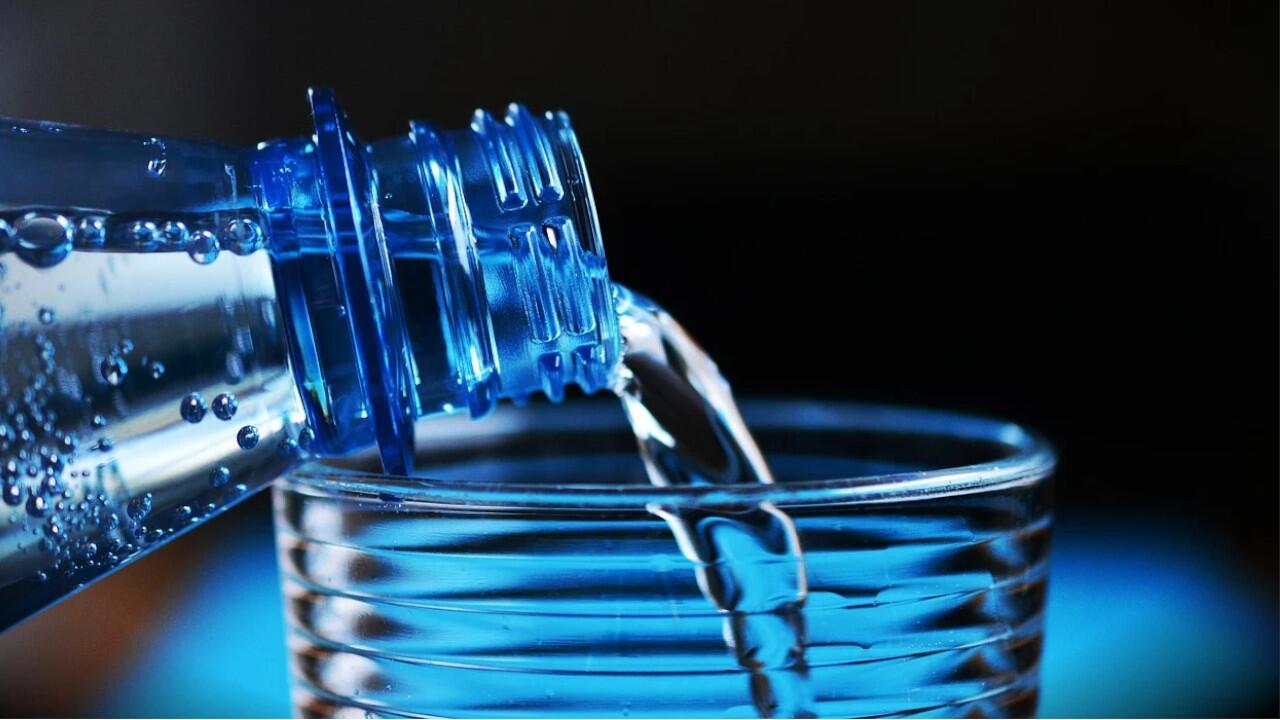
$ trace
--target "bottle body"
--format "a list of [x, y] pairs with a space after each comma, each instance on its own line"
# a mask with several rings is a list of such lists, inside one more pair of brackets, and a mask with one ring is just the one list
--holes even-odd
[[[547, 139], [557, 120], [509, 116], [502, 129], [476, 127], [450, 135], [416, 123], [408, 135], [365, 146], [356, 141], [330, 94], [312, 95], [316, 135], [244, 148], [38, 123], [7, 122], [0, 131], [0, 306], [0, 630], [236, 503], [309, 455], [339, 455], [377, 442], [389, 472], [407, 472], [415, 417], [462, 409], [482, 417], [498, 399], [541, 390], [557, 398], [566, 384], [604, 385], [618, 354], [612, 316], [594, 314], [609, 284], [576, 144]], [[526, 163], [540, 146], [551, 160]]]
[[[273, 300], [274, 287], [265, 255], [233, 258], [193, 273], [185, 255], [74, 254], [65, 261], [82, 286], [57, 289], [57, 275], [11, 261], [3, 286], [48, 297], [40, 307], [22, 313], [10, 302], [3, 322], [5, 407], [1, 408], [7, 444], [0, 467], [4, 473], [0, 531], [0, 626], [7, 626], [187, 528], [203, 521], [269, 482], [301, 457], [296, 439], [306, 431]], [[184, 302], [177, 311], [162, 305], [168, 293], [181, 293]], [[191, 281], [209, 290], [200, 297], [189, 292]]]

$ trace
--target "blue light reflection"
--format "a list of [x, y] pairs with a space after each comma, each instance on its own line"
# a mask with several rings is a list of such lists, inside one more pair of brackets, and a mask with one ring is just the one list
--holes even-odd
[[[1060, 518], [1054, 537], [1041, 709], [1044, 716], [1222, 716], [1260, 712], [1275, 702], [1278, 675], [1275, 589], [1239, 570], [1227, 549], [1204, 539], [1204, 534], [1171, 522], [1136, 524], [1117, 518]], [[181, 610], [149, 638], [136, 663], [96, 710], [103, 716], [286, 716], [290, 713], [282, 617], [271, 532], [266, 523], [248, 522], [229, 533], [198, 582], [187, 589]]]

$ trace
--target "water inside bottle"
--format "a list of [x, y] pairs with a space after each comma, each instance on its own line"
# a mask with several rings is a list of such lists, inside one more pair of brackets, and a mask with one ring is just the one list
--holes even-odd
[[68, 209], [28, 208], [0, 211], [0, 431], [0, 533], [0, 629], [12, 624], [143, 552], [148, 547], [210, 517], [292, 465], [306, 436], [288, 362], [270, 266], [257, 223], [237, 213], [159, 217], [122, 217]]

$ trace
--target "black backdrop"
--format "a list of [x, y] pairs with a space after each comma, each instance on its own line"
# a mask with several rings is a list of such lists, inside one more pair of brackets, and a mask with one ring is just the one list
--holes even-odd
[[1062, 450], [1061, 512], [1164, 513], [1183, 519], [1189, 532], [1228, 536], [1274, 591], [1277, 555], [1277, 16], [1275, 4], [1165, 2], [797, 3], [414, 3], [390, 7], [361, 0], [342, 10], [223, 0], [189, 8], [183, 3], [23, 4], [4, 13], [0, 54], [0, 114], [211, 138], [239, 143], [309, 131], [304, 87], [332, 84], [365, 138], [398, 133], [410, 117], [460, 126], [475, 105], [498, 109], [510, 100], [571, 110], [586, 150], [614, 276], [661, 299], [702, 339], [741, 392], [859, 398], [965, 409], [1017, 419], [1043, 430]]

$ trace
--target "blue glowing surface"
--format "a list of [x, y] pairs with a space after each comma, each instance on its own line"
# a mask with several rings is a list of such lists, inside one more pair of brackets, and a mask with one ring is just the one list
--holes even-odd
[[[1139, 527], [1116, 519], [1062, 521], [1055, 533], [1050, 586], [1041, 711], [1044, 716], [1220, 716], [1263, 711], [1275, 699], [1277, 679], [1277, 625], [1273, 589], [1240, 573], [1224, 548], [1208, 545], [1185, 528], [1170, 524]], [[96, 711], [103, 716], [287, 716], [290, 712], [282, 616], [270, 528], [260, 523], [246, 523], [237, 536], [231, 537], [199, 583], [188, 589], [185, 608], [170, 625], [155, 632], [133, 668]]]
[[1160, 717], [1253, 715], [1264, 711], [1277, 698], [1277, 623], [1274, 589], [1242, 573], [1225, 548], [1208, 544], [1195, 527], [1126, 523], [1117, 519], [1060, 523], [1056, 530], [1051, 571], [1040, 713], [1045, 716], [1156, 716]]
[[178, 601], [182, 608], [166, 626], [156, 628], [144, 641], [148, 645], [138, 652], [134, 669], [119, 674], [121, 680], [93, 711], [100, 717], [291, 717], [284, 626], [271, 526], [264, 522], [244, 522], [235, 533], [227, 533], [220, 552], [213, 555], [198, 582], [188, 587]]

